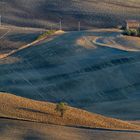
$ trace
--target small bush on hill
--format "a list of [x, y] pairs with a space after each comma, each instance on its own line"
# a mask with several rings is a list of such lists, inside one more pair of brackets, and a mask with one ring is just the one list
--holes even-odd
[[138, 35], [138, 31], [136, 30], [132, 30], [131, 33], [132, 36], [137, 36]]
[[133, 30], [127, 29], [123, 31], [123, 35], [134, 36], [140, 36], [140, 29], [138, 30]]
[[138, 35], [140, 38], [140, 28], [138, 31]]
[[37, 39], [41, 39], [49, 35], [53, 35], [55, 32], [55, 30], [49, 30], [44, 33], [40, 35], [39, 36]]
[[57, 104], [55, 109], [56, 111], [61, 113], [61, 117], [64, 117], [64, 114], [67, 110], [67, 103], [61, 102]]

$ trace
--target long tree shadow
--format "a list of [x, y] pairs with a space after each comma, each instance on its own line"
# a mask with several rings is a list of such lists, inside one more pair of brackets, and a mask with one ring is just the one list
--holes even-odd
[[33, 109], [29, 108], [19, 107], [21, 108], [17, 108], [17, 109], [26, 111], [32, 113], [37, 113], [47, 115], [55, 115], [50, 113], [49, 113], [38, 110]]

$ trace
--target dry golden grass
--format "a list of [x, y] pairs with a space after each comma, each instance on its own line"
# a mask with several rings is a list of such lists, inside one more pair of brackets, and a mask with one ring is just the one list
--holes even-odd
[[[100, 46], [105, 47], [107, 47], [121, 50], [126, 51], [130, 51], [135, 52], [140, 51], [140, 37], [125, 36], [121, 35], [120, 37], [112, 37], [114, 38], [110, 37], [112, 38], [100, 37], [96, 37], [93, 39], [93, 43]], [[104, 43], [97, 41], [98, 40], [101, 39], [104, 41], [106, 42]]]
[[92, 40], [96, 39], [96, 36], [85, 36], [87, 37], [84, 36], [76, 40], [76, 44], [83, 47], [87, 49], [93, 48], [97, 48], [92, 42]]
[[56, 105], [52, 103], [46, 102], [37, 101], [20, 97], [17, 97], [17, 96], [5, 93], [0, 93], [0, 117], [4, 117], [17, 119], [24, 120], [39, 122], [51, 124], [63, 125], [70, 126], [78, 126], [96, 128], [103, 128], [121, 130], [123, 129], [140, 130], [140, 127], [136, 125], [130, 124], [130, 123], [115, 119], [106, 117], [96, 114], [91, 113], [80, 109], [77, 109], [72, 107], [68, 107], [68, 109], [63, 119], [58, 112], [56, 112], [55, 109]]

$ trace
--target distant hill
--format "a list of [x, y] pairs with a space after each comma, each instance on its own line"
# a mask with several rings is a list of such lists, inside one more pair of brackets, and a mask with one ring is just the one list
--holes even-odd
[[73, 29], [77, 29], [78, 23], [78, 21], [81, 21], [81, 24], [82, 28], [86, 28], [103, 27], [113, 27], [123, 23], [126, 19], [139, 19], [140, 21], [140, 0], [126, 0], [128, 1], [120, 0], [0, 0], [0, 4], [2, 5], [2, 8], [0, 8], [0, 12], [2, 15], [2, 19], [4, 23], [21, 26], [29, 26], [40, 27], [51, 28], [52, 25], [54, 28], [58, 28], [60, 19], [62, 19], [62, 22], [63, 28], [68, 29], [72, 28]]

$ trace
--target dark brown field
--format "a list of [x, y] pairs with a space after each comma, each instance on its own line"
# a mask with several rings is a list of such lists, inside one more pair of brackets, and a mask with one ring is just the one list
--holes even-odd
[[12, 26], [4, 26], [0, 27], [0, 55], [8, 53], [14, 50], [18, 49], [23, 46], [27, 44], [32, 42], [37, 39], [37, 38], [43, 31], [43, 29], [27, 28], [20, 28]]
[[29, 122], [15, 120], [1, 119], [0, 120], [0, 140], [72, 140], [70, 139], [77, 140], [120, 140], [140, 140], [140, 134], [139, 132], [127, 131], [116, 131], [101, 129], [91, 129], [77, 128], [52, 125], [48, 125], [44, 124]]
[[139, 19], [140, 21], [140, 1], [138, 0], [125, 0], [127, 1], [121, 0], [74, 0], [27, 0], [6, 0], [2, 3], [3, 0], [0, 0], [1, 7], [0, 12], [3, 16], [3, 23], [21, 26], [39, 27], [48, 28], [50, 29], [52, 25], [52, 27], [58, 29], [59, 27], [59, 22], [62, 18], [63, 28], [68, 29], [73, 29], [77, 30], [78, 22], [78, 21], [82, 21], [81, 22], [82, 29], [87, 29], [97, 27], [115, 27], [118, 25], [122, 25], [126, 19]]

